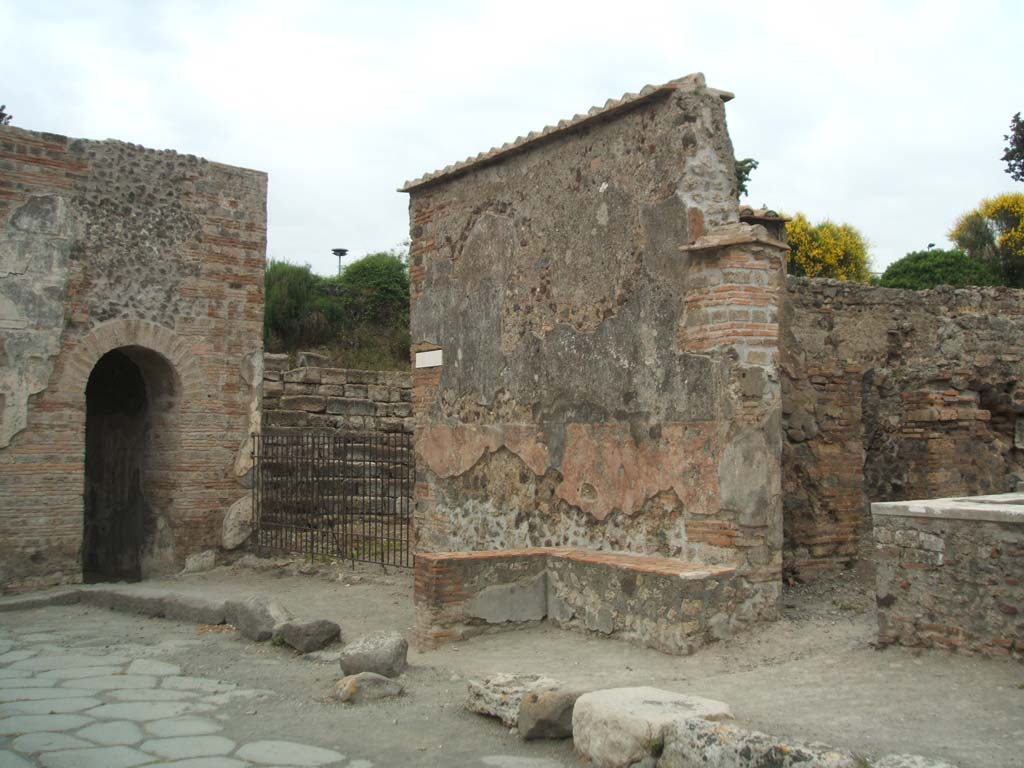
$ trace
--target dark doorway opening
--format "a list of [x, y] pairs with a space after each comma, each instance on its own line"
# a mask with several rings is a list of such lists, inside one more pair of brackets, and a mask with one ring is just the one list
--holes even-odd
[[112, 350], [99, 360], [90, 375], [86, 389], [86, 429], [84, 522], [82, 560], [84, 582], [142, 579], [141, 564], [148, 513], [144, 484], [150, 429], [149, 403], [144, 375], [137, 364], [122, 350]]

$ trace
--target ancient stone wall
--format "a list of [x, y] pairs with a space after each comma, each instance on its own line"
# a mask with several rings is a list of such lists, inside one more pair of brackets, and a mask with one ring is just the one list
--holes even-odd
[[416, 536], [421, 551], [478, 550], [539, 546], [568, 546], [652, 554], [735, 567], [752, 595], [747, 616], [772, 614], [779, 590], [781, 559], [779, 387], [776, 356], [784, 248], [762, 229], [738, 223], [732, 150], [725, 124], [724, 102], [729, 95], [705, 87], [702, 76], [691, 76], [617, 101], [405, 186], [410, 193], [413, 352], [441, 351], [442, 365], [415, 369], [413, 396], [417, 438]]
[[412, 374], [398, 371], [372, 371], [311, 367], [289, 368], [287, 355], [266, 354], [265, 359], [263, 413], [263, 426], [269, 428], [321, 428], [350, 431], [389, 432], [412, 432]]
[[146, 515], [141, 567], [143, 575], [173, 568], [189, 553], [219, 544], [222, 511], [247, 492], [250, 432], [258, 428], [262, 357], [263, 272], [265, 260], [266, 174], [115, 141], [95, 142], [7, 127], [0, 128], [0, 567], [0, 584], [4, 589], [81, 580], [85, 478], [86, 385], [95, 366], [106, 353], [119, 349], [141, 373], [146, 389], [145, 458], [137, 473]]
[[790, 277], [783, 312], [782, 354], [783, 412], [783, 489], [787, 568], [806, 576], [851, 562], [870, 524], [869, 502], [1013, 491], [1024, 475], [1024, 291], [990, 288], [905, 291], [832, 281]]
[[990, 496], [873, 504], [879, 643], [942, 648], [1024, 660], [1024, 493]]

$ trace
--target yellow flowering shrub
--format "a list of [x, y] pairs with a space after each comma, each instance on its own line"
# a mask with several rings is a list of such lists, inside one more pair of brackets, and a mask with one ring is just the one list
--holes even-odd
[[837, 224], [827, 219], [814, 226], [803, 213], [797, 213], [786, 226], [787, 238], [791, 249], [788, 270], [790, 274], [812, 277], [819, 277], [866, 282], [870, 280], [868, 243], [857, 229], [848, 224]]
[[966, 213], [958, 218], [948, 236], [973, 259], [987, 263], [1001, 276], [1003, 284], [1018, 287], [1024, 287], [1024, 193], [1005, 193], [982, 201], [977, 209]]

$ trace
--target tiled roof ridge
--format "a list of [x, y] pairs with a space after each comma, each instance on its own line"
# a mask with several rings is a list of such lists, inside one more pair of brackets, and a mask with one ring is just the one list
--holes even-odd
[[[707, 87], [704, 75], [698, 72], [658, 85], [646, 85], [637, 93], [626, 92], [620, 99], [610, 99], [602, 106], [595, 106], [583, 114], [577, 114], [570, 118], [517, 138], [512, 141], [452, 164], [442, 169], [424, 174], [418, 178], [405, 183], [398, 191], [408, 192], [439, 180], [464, 173], [473, 168], [490, 162], [586, 124], [606, 117], [614, 113], [667, 93], [684, 88], [694, 90]], [[733, 98], [733, 93], [707, 88], [708, 93], [717, 94], [724, 102]]]

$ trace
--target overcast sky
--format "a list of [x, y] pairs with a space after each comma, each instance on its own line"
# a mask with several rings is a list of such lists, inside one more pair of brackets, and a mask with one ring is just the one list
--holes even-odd
[[1011, 116], [1024, 108], [1024, 2], [765, 3], [519, 0], [502, 2], [217, 2], [3, 0], [0, 4], [0, 97], [18, 126], [88, 138], [115, 138], [269, 172], [269, 257], [312, 265], [321, 274], [337, 270], [331, 248], [348, 247], [353, 256], [397, 246], [407, 237], [407, 196], [394, 191], [405, 181], [632, 91], [697, 71], [705, 72], [709, 85], [736, 93], [726, 112], [737, 156], [759, 159], [750, 187], [749, 203], [852, 223], [870, 240], [874, 270], [932, 241], [941, 245], [954, 219], [988, 195], [1024, 189], [1006, 174], [1000, 159]]

